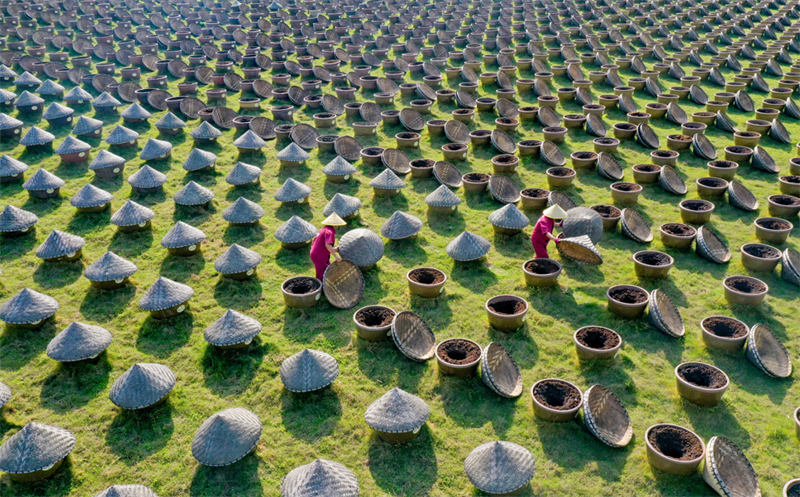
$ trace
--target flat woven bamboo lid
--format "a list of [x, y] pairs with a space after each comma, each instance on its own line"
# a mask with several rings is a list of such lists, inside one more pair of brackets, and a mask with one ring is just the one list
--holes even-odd
[[649, 320], [658, 330], [670, 336], [678, 338], [684, 335], [685, 329], [683, 321], [677, 307], [669, 296], [663, 290], [655, 289], [650, 292], [649, 301]]
[[697, 230], [696, 239], [696, 252], [701, 256], [706, 259], [719, 264], [727, 263], [731, 258], [731, 254], [727, 245], [718, 234], [706, 226], [702, 226]]
[[456, 189], [462, 186], [462, 174], [454, 165], [446, 161], [438, 161], [434, 164], [433, 173], [436, 179], [442, 184], [452, 189]]
[[660, 186], [666, 191], [672, 194], [680, 196], [686, 194], [688, 190], [684, 181], [673, 167], [668, 165], [663, 165], [660, 172], [658, 181]]
[[584, 400], [583, 404], [584, 414], [584, 422], [587, 428], [594, 436], [607, 445], [617, 448], [626, 446], [632, 440], [633, 432], [631, 420], [624, 405], [614, 392], [604, 386], [596, 384], [592, 386], [584, 392]]
[[0, 409], [8, 402], [11, 397], [12, 392], [10, 388], [4, 383], [0, 382]]
[[356, 265], [349, 261], [344, 260], [331, 263], [326, 269], [323, 278], [323, 293], [330, 304], [335, 307], [341, 309], [346, 309], [351, 308], [357, 304], [363, 295], [365, 282], [364, 277], [360, 270]]
[[756, 324], [750, 330], [746, 347], [746, 355], [749, 360], [767, 375], [778, 378], [785, 378], [791, 375], [792, 371], [792, 365], [791, 358], [785, 347], [769, 328], [762, 324]]
[[506, 349], [500, 343], [492, 342], [484, 349], [481, 360], [481, 377], [484, 383], [493, 391], [502, 397], [511, 398], [519, 397], [523, 389], [523, 380], [518, 366]]
[[113, 485], [110, 487], [95, 495], [94, 497], [158, 497], [156, 493], [146, 486], [134, 484], [127, 484], [125, 485]]
[[489, 190], [492, 195], [497, 201], [505, 204], [518, 202], [520, 199], [520, 189], [509, 177], [502, 175], [496, 174], [491, 176], [489, 183]]
[[435, 352], [436, 340], [432, 331], [426, 322], [418, 315], [410, 311], [402, 311], [395, 316], [391, 326], [391, 335], [394, 342], [400, 352], [408, 358], [418, 362], [423, 362], [432, 358]]
[[646, 219], [634, 209], [630, 208], [626, 208], [622, 210], [621, 227], [623, 235], [639, 243], [649, 243], [653, 238], [653, 234], [650, 226]]
[[594, 265], [598, 265], [603, 263], [602, 257], [597, 249], [592, 242], [588, 235], [582, 235], [577, 237], [563, 238], [555, 245], [561, 255], [576, 261]]
[[731, 180], [728, 185], [727, 189], [729, 201], [731, 205], [739, 209], [751, 212], [758, 210], [759, 202], [753, 193], [745, 186], [737, 180]]
[[761, 493], [758, 477], [748, 459], [737, 445], [729, 439], [721, 436], [713, 436], [709, 441], [706, 447], [704, 467], [702, 473], [703, 479], [722, 497], [737, 497], [741, 496], [760, 497]]

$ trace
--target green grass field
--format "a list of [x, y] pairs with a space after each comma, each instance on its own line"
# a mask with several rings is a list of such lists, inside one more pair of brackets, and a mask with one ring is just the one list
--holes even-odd
[[[257, 188], [232, 188], [223, 179], [238, 159], [232, 131], [227, 131], [218, 146], [205, 148], [219, 154], [216, 173], [188, 174], [180, 166], [194, 144], [187, 134], [199, 121], [191, 121], [184, 136], [164, 138], [175, 144], [170, 161], [150, 164], [168, 175], [163, 194], [133, 195], [127, 181], [97, 181], [85, 165], [64, 165], [56, 155], [31, 155], [13, 143], [0, 143], [0, 151], [31, 164], [27, 177], [41, 166], [66, 180], [60, 200], [31, 200], [20, 185], [0, 186], [0, 205], [14, 204], [40, 216], [35, 236], [0, 241], [1, 302], [28, 286], [56, 298], [61, 306], [55, 321], [39, 331], [2, 330], [0, 337], [0, 379], [14, 390], [0, 421], [2, 441], [33, 420], [70, 429], [78, 438], [68, 466], [43, 483], [27, 486], [0, 479], [0, 495], [16, 496], [90, 496], [115, 483], [142, 483], [164, 496], [278, 496], [281, 479], [291, 469], [319, 457], [340, 461], [356, 473], [363, 496], [478, 496], [463, 472], [463, 461], [473, 448], [490, 440], [509, 440], [527, 447], [537, 459], [537, 474], [523, 495], [662, 496], [686, 497], [712, 494], [700, 476], [674, 477], [651, 470], [645, 458], [644, 430], [655, 422], [672, 422], [694, 429], [706, 442], [712, 435], [727, 435], [743, 449], [759, 474], [764, 495], [777, 495], [785, 481], [797, 476], [797, 441], [791, 414], [800, 402], [800, 389], [793, 380], [768, 379], [741, 355], [726, 355], [706, 349], [700, 337], [699, 320], [717, 313], [769, 326], [797, 359], [800, 349], [798, 291], [774, 273], [756, 275], [771, 286], [765, 304], [753, 309], [729, 307], [723, 295], [722, 277], [747, 273], [739, 258], [738, 246], [755, 240], [753, 220], [767, 214], [766, 196], [778, 192], [777, 177], [742, 167], [738, 177], [761, 201], [760, 213], [746, 213], [718, 201], [710, 226], [725, 237], [735, 255], [728, 265], [715, 265], [690, 252], [665, 251], [658, 237], [648, 246], [671, 253], [677, 262], [666, 281], [638, 281], [630, 254], [645, 247], [612, 232], [598, 245], [606, 263], [596, 268], [565, 261], [559, 287], [540, 291], [525, 287], [520, 264], [532, 256], [528, 230], [515, 237], [494, 236], [486, 216], [501, 206], [488, 195], [468, 196], [451, 217], [428, 216], [423, 198], [438, 186], [436, 179], [406, 179], [407, 187], [394, 199], [375, 199], [367, 182], [382, 169], [357, 163], [359, 173], [345, 185], [328, 184], [320, 170], [334, 156], [314, 150], [305, 167], [280, 168], [274, 154], [287, 144], [270, 141], [263, 154], [240, 159], [263, 168], [262, 184]], [[358, 196], [363, 202], [360, 219], [346, 228], [365, 227], [376, 231], [396, 209], [421, 217], [425, 224], [416, 241], [387, 242], [385, 254], [375, 269], [366, 272], [366, 289], [360, 305], [377, 304], [416, 311], [432, 326], [438, 340], [466, 336], [484, 346], [495, 340], [508, 348], [522, 370], [526, 390], [518, 400], [505, 400], [490, 392], [477, 377], [467, 380], [440, 376], [434, 360], [421, 365], [404, 358], [390, 342], [369, 343], [356, 339], [351, 310], [336, 310], [323, 301], [306, 313], [284, 307], [279, 286], [288, 276], [313, 273], [307, 250], [283, 251], [272, 233], [294, 213], [318, 225], [327, 199], [337, 192]], [[608, 449], [576, 423], [550, 424], [533, 418], [529, 387], [546, 376], [567, 379], [584, 389], [597, 382], [612, 388], [626, 404], [633, 421], [635, 438], [625, 450]], [[190, 448], [195, 429], [213, 412], [238, 405], [252, 410], [263, 420], [263, 434], [254, 454], [225, 469], [205, 468], [193, 459]], [[617, 319], [606, 309], [606, 288], [622, 282], [663, 289], [678, 304], [688, 331], [683, 339], [670, 339], [642, 321]], [[363, 413], [370, 403], [395, 385], [422, 397], [431, 408], [431, 418], [416, 441], [396, 448], [377, 439], [364, 422]], [[121, 412], [107, 398], [112, 382], [135, 362], [159, 362], [174, 370], [179, 382], [164, 405], [142, 413]], [[111, 331], [115, 339], [99, 363], [63, 367], [43, 353], [50, 339], [73, 320], [101, 325]], [[306, 347], [324, 350], [338, 359], [342, 375], [324, 392], [294, 396], [283, 389], [278, 373], [280, 361]], [[673, 368], [687, 359], [716, 364], [730, 375], [731, 387], [720, 406], [700, 409], [677, 396]], [[203, 330], [229, 308], [240, 310], [264, 324], [259, 339], [242, 352], [217, 352], [203, 340]], [[139, 298], [160, 275], [191, 285], [195, 292], [190, 312], [171, 321], [155, 321], [137, 306]], [[625, 345], [611, 364], [580, 364], [572, 343], [573, 330], [594, 323], [620, 331]], [[110, 249], [139, 265], [131, 285], [111, 292], [93, 290], [82, 274], [85, 267]], [[531, 305], [526, 326], [513, 335], [490, 330], [483, 307], [486, 299], [505, 292], [523, 296]], [[258, 279], [242, 282], [220, 279], [212, 262], [234, 241], [263, 254]], [[86, 238], [82, 262], [63, 264], [42, 263], [33, 252], [56, 227]], [[202, 229], [208, 235], [201, 257], [170, 257], [159, 241], [178, 219]], [[485, 263], [456, 265], [443, 251], [448, 241], [466, 229], [490, 239], [493, 245]], [[443, 298], [429, 301], [408, 296], [406, 270], [423, 265], [441, 268], [449, 277]], [[119, 234], [108, 218], [130, 197], [156, 211], [151, 232]], [[640, 198], [640, 211], [652, 222], [655, 233], [662, 222], [680, 222], [678, 199], [649, 184]], [[111, 213], [78, 214], [68, 198], [89, 181], [115, 194]], [[228, 227], [220, 212], [240, 195], [261, 204], [268, 213], [257, 228]], [[611, 202], [609, 183], [594, 172], [581, 172], [567, 193], [586, 206]], [[177, 211], [171, 197], [192, 178], [217, 193], [210, 211]], [[308, 206], [280, 206], [271, 196], [288, 176], [304, 182], [313, 188]], [[513, 180], [521, 186], [547, 188], [544, 163], [524, 158]], [[695, 179], [706, 175], [705, 162], [684, 151], [677, 167], [689, 186], [688, 198], [696, 197]], [[471, 149], [467, 161], [455, 163], [461, 171], [491, 172], [492, 147]], [[631, 165], [649, 161], [648, 151], [626, 140], [617, 155], [626, 168], [625, 180], [632, 181]], [[762, 138], [762, 142], [786, 175], [795, 148]], [[426, 134], [410, 156], [440, 159], [443, 140]], [[571, 130], [562, 151], [592, 150], [591, 136]], [[380, 126], [378, 136], [361, 144], [393, 147], [398, 127]], [[712, 128], [707, 133], [721, 155], [733, 137]], [[523, 123], [514, 138], [541, 138], [541, 125]], [[666, 149], [666, 135], [680, 131], [662, 119], [651, 122]], [[479, 113], [470, 129], [493, 128], [494, 115]], [[125, 179], [142, 164], [137, 152], [129, 153]], [[433, 105], [433, 117], [446, 119], [455, 106]], [[608, 127], [626, 117], [616, 108], [604, 117]], [[800, 123], [783, 118], [795, 141], [800, 137]], [[732, 109], [728, 113], [741, 129], [749, 116]], [[139, 148], [158, 130], [141, 126]], [[559, 107], [561, 115], [581, 111], [573, 101]], [[335, 132], [344, 135], [352, 133], [343, 115]], [[311, 122], [311, 111], [297, 112], [295, 122]], [[105, 119], [104, 137], [122, 119]], [[535, 96], [522, 94], [518, 105], [535, 104]], [[787, 245], [800, 249], [796, 227]], [[611, 93], [610, 86], [596, 85], [592, 94]], [[681, 100], [687, 113], [705, 109]], [[569, 86], [567, 79], [557, 77], [552, 87]], [[639, 107], [652, 99], [637, 91]], [[70, 129], [50, 130], [61, 140]], [[95, 140], [93, 154], [109, 145]], [[751, 93], [758, 106], [767, 95]], [[236, 96], [229, 96], [228, 106], [237, 110]], [[722, 89], [702, 84], [709, 95]], [[409, 104], [398, 95], [395, 109]], [[493, 94], [494, 87], [481, 87], [481, 94]], [[541, 213], [527, 212], [533, 224]], [[664, 77], [663, 87], [678, 84]], [[621, 70], [623, 80], [635, 74]]]

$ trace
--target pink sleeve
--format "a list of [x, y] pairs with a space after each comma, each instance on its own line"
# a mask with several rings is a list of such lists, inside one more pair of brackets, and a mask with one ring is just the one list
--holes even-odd
[[335, 243], [335, 235], [333, 231], [331, 230], [326, 230], [325, 237], [325, 243], [327, 244], [334, 245]]

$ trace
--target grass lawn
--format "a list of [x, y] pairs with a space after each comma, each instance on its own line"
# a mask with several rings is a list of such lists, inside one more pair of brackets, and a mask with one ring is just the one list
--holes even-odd
[[[163, 194], [136, 195], [125, 180], [99, 181], [85, 165], [63, 165], [55, 154], [29, 154], [11, 142], [0, 143], [0, 150], [31, 165], [26, 178], [41, 166], [66, 180], [60, 200], [32, 200], [19, 185], [0, 186], [0, 207], [13, 203], [40, 216], [35, 235], [0, 242], [0, 302], [28, 286], [56, 298], [61, 306], [54, 322], [36, 332], [4, 328], [0, 334], [0, 379], [12, 388], [13, 396], [0, 419], [0, 440], [34, 420], [70, 429], [78, 438], [68, 466], [43, 483], [27, 486], [0, 479], [0, 495], [15, 496], [90, 496], [115, 483], [145, 483], [162, 496], [278, 496], [282, 477], [293, 468], [319, 457], [340, 461], [356, 473], [363, 496], [461, 496], [478, 494], [463, 473], [463, 461], [474, 447], [491, 440], [511, 440], [529, 449], [537, 460], [537, 474], [523, 495], [662, 496], [686, 497], [712, 494], [700, 476], [674, 477], [651, 470], [645, 458], [644, 432], [652, 423], [671, 422], [694, 429], [706, 442], [713, 434], [729, 437], [744, 450], [759, 475], [764, 495], [778, 495], [784, 482], [799, 475], [792, 411], [800, 402], [800, 389], [794, 381], [767, 378], [740, 354], [728, 355], [707, 349], [701, 340], [699, 322], [706, 315], [721, 314], [768, 325], [797, 359], [800, 348], [798, 290], [774, 274], [755, 274], [771, 287], [764, 304], [756, 308], [731, 308], [723, 297], [722, 277], [749, 272], [740, 264], [739, 245], [756, 240], [752, 221], [767, 214], [767, 196], [778, 192], [777, 177], [742, 166], [738, 178], [760, 199], [759, 213], [747, 213], [718, 201], [710, 225], [725, 238], [734, 253], [731, 263], [717, 266], [693, 253], [665, 249], [656, 235], [660, 223], [680, 221], [678, 199], [654, 185], [645, 186], [638, 208], [652, 223], [656, 238], [648, 247], [670, 253], [676, 260], [668, 280], [637, 280], [630, 254], [646, 247], [608, 231], [599, 245], [605, 264], [595, 268], [565, 261], [558, 288], [539, 290], [525, 287], [520, 265], [531, 256], [530, 229], [514, 237], [494, 236], [486, 216], [501, 206], [488, 195], [459, 195], [464, 201], [452, 217], [428, 216], [423, 198], [438, 186], [435, 179], [406, 178], [406, 188], [393, 199], [374, 198], [368, 183], [382, 168], [355, 163], [360, 172], [343, 186], [326, 183], [321, 168], [335, 156], [314, 150], [305, 167], [280, 168], [275, 153], [287, 144], [271, 141], [261, 155], [240, 158], [263, 169], [260, 187], [232, 188], [223, 179], [238, 159], [232, 129], [213, 147], [204, 147], [219, 156], [216, 173], [186, 173], [180, 165], [194, 145], [187, 132], [199, 123], [191, 120], [184, 135], [164, 138], [175, 144], [170, 161], [149, 164], [168, 175]], [[307, 312], [285, 308], [279, 286], [287, 277], [314, 273], [306, 250], [284, 251], [272, 233], [294, 213], [319, 226], [324, 204], [338, 191], [362, 199], [361, 217], [342, 231], [361, 226], [375, 231], [397, 209], [424, 219], [424, 227], [415, 241], [386, 242], [385, 256], [366, 274], [366, 289], [360, 305], [378, 304], [419, 313], [430, 325], [438, 338], [467, 337], [484, 346], [495, 340], [508, 348], [522, 370], [526, 390], [518, 400], [501, 399], [479, 380], [439, 376], [435, 361], [417, 365], [401, 355], [390, 342], [370, 343], [356, 339], [351, 310], [336, 310], [323, 301]], [[547, 376], [565, 379], [584, 389], [597, 382], [609, 387], [626, 403], [636, 434], [627, 449], [606, 448], [579, 425], [545, 423], [533, 418], [529, 387]], [[221, 470], [200, 466], [191, 455], [191, 440], [202, 421], [216, 411], [237, 405], [253, 410], [263, 422], [263, 433], [254, 455]], [[365, 408], [395, 385], [419, 396], [431, 406], [431, 418], [416, 441], [396, 448], [376, 439], [363, 420]], [[677, 304], [687, 327], [684, 339], [673, 339], [654, 330], [645, 319], [628, 322], [606, 310], [606, 288], [622, 282], [663, 289]], [[136, 361], [168, 364], [178, 378], [167, 403], [143, 413], [120, 412], [107, 398], [112, 382]], [[49, 359], [43, 352], [50, 339], [73, 320], [97, 324], [111, 331], [115, 339], [99, 363], [65, 367]], [[342, 373], [329, 390], [298, 396], [284, 391], [278, 372], [282, 360], [306, 347], [324, 350], [337, 358]], [[713, 363], [730, 375], [731, 387], [717, 408], [699, 408], [678, 397], [672, 369], [687, 359]], [[203, 340], [203, 330], [231, 307], [262, 322], [260, 338], [242, 352], [218, 352]], [[175, 319], [156, 322], [138, 307], [138, 300], [159, 275], [190, 285], [195, 291], [189, 312]], [[615, 362], [608, 364], [579, 363], [571, 340], [574, 329], [593, 324], [614, 328], [625, 342]], [[93, 290], [81, 272], [109, 249], [133, 261], [140, 267], [129, 286], [113, 291]], [[483, 306], [486, 298], [505, 293], [523, 296], [531, 305], [526, 326], [512, 335], [490, 330]], [[234, 241], [263, 255], [257, 279], [241, 282], [220, 279], [212, 262]], [[54, 228], [86, 238], [82, 262], [62, 264], [41, 263], [34, 251]], [[169, 256], [159, 241], [178, 219], [186, 221], [207, 233], [202, 255], [186, 258]], [[449, 277], [442, 299], [426, 300], [409, 297], [404, 273], [421, 264], [441, 268]], [[466, 229], [493, 241], [485, 263], [456, 265], [444, 252], [445, 244]], [[108, 218], [130, 197], [156, 211], [151, 232], [119, 234]], [[593, 172], [581, 172], [567, 193], [585, 206], [611, 202], [609, 182]], [[268, 213], [257, 228], [229, 227], [220, 214], [239, 195], [260, 203]], [[87, 181], [115, 194], [111, 212], [80, 215], [68, 200]], [[211, 210], [176, 210], [171, 196], [192, 179], [216, 192]], [[281, 207], [272, 195], [289, 176], [312, 186], [310, 205]], [[513, 179], [519, 186], [547, 188], [544, 163], [524, 157]], [[695, 179], [706, 175], [705, 161], [682, 152], [677, 168], [689, 187], [687, 198], [696, 198]], [[616, 155], [625, 166], [625, 181], [632, 181], [631, 165], [650, 162], [647, 149], [625, 140]], [[468, 160], [454, 164], [461, 170], [491, 173], [492, 147], [470, 148]], [[410, 157], [441, 159], [443, 140], [424, 133], [418, 150], [409, 151]], [[780, 145], [766, 137], [761, 141], [786, 175], [795, 146]], [[571, 130], [561, 151], [593, 150], [590, 135]], [[392, 147], [400, 127], [380, 126], [378, 136], [361, 144]], [[707, 133], [721, 157], [732, 136], [711, 128]], [[663, 148], [677, 127], [663, 120], [653, 120]], [[540, 124], [522, 123], [515, 138], [542, 138]], [[493, 129], [495, 114], [479, 113], [470, 129]], [[124, 178], [143, 164], [136, 151], [130, 151]], [[454, 105], [434, 105], [431, 118], [447, 119]], [[158, 130], [140, 125], [139, 150]], [[626, 116], [614, 108], [604, 118], [609, 129]], [[749, 116], [731, 108], [729, 115], [742, 130]], [[795, 141], [800, 137], [800, 123], [782, 116]], [[581, 112], [575, 101], [558, 107], [561, 114]], [[351, 134], [348, 121], [341, 116], [335, 134]], [[122, 118], [105, 118], [104, 138]], [[295, 122], [311, 122], [311, 109], [296, 113]], [[518, 96], [519, 106], [537, 103], [531, 93]], [[612, 92], [608, 85], [595, 85], [593, 96]], [[686, 114], [705, 109], [682, 100]], [[551, 89], [571, 85], [565, 78], [555, 78]], [[796, 226], [787, 245], [799, 249]], [[639, 108], [653, 99], [637, 91]], [[397, 96], [395, 108], [407, 106], [410, 99]], [[751, 92], [757, 108], [767, 95]], [[51, 130], [61, 141], [70, 128]], [[723, 89], [702, 84], [709, 96]], [[228, 106], [238, 110], [237, 97], [229, 96]], [[92, 155], [109, 145], [97, 140]], [[679, 83], [664, 76], [664, 89]], [[480, 87], [481, 94], [493, 94], [495, 87]], [[526, 212], [534, 224], [540, 212]], [[623, 80], [636, 75], [626, 69]]]

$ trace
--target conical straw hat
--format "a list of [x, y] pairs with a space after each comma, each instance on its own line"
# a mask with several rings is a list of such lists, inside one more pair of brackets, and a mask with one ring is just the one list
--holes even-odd
[[561, 219], [566, 218], [567, 214], [561, 206], [557, 204], [554, 204], [544, 210], [543, 213], [546, 216], [552, 219]]
[[327, 218], [322, 221], [322, 225], [327, 226], [345, 226], [347, 223], [335, 212], [330, 214]]

